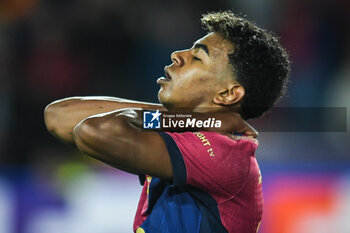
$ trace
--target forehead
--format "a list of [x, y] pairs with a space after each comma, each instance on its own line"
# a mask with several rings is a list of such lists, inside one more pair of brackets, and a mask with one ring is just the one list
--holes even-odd
[[196, 41], [195, 43], [205, 44], [208, 48], [209, 52], [210, 55], [214, 55], [216, 57], [222, 55], [232, 54], [234, 51], [234, 45], [228, 40], [223, 37], [218, 33], [216, 33], [212, 32], [201, 38]]

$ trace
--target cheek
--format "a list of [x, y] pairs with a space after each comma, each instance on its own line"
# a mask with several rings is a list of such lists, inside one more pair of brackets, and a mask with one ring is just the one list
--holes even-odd
[[191, 100], [196, 102], [197, 100], [201, 100], [209, 98], [212, 98], [214, 91], [215, 93], [216, 87], [216, 83], [212, 82], [212, 80], [207, 78], [199, 78], [193, 80], [189, 82], [185, 82], [179, 83], [179, 85], [176, 89], [176, 93], [181, 99], [185, 101], [189, 101]]
[[174, 83], [176, 87], [176, 88], [191, 89], [196, 89], [202, 87], [206, 87], [206, 88], [210, 87], [210, 83], [212, 82], [212, 77], [214, 77], [212, 73], [210, 72], [206, 72], [200, 71], [202, 72], [195, 72], [194, 70], [180, 76], [182, 77], [175, 81]]

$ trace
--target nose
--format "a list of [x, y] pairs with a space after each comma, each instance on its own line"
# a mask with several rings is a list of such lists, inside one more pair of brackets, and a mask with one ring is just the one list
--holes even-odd
[[186, 50], [182, 50], [180, 51], [176, 51], [171, 54], [171, 59], [176, 66], [183, 66], [185, 64], [186, 60], [185, 53], [184, 55], [185, 51]]

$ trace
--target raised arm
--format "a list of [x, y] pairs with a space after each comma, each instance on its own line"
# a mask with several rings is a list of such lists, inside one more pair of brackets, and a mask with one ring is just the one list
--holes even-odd
[[[79, 150], [116, 168], [129, 172], [137, 174], [147, 174], [165, 179], [171, 179], [173, 175], [172, 166], [169, 155], [164, 142], [160, 135], [155, 131], [142, 130], [142, 109], [126, 108], [115, 111], [96, 115], [87, 118], [82, 121], [75, 127], [73, 132], [75, 143]], [[228, 113], [214, 113], [216, 118], [223, 121], [223, 126], [222, 130], [230, 132], [235, 131], [241, 132], [249, 135], [256, 136], [257, 132], [236, 114]], [[196, 119], [205, 119], [206, 114], [198, 113], [193, 113]], [[187, 131], [193, 131], [200, 130], [199, 128], [187, 128]]]
[[75, 143], [73, 137], [73, 130], [75, 126], [85, 118], [96, 114], [108, 112], [124, 108], [134, 107], [137, 108], [156, 109], [165, 110], [165, 108], [160, 104], [149, 103], [129, 100], [120, 98], [110, 97], [72, 97], [58, 100], [50, 104], [45, 108], [44, 117], [46, 126], [49, 132], [62, 141], [75, 147]]

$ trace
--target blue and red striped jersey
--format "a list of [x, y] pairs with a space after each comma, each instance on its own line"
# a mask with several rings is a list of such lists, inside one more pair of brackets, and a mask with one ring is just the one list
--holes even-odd
[[212, 232], [219, 233], [223, 232], [234, 233], [256, 233], [261, 221], [263, 204], [261, 176], [255, 153], [258, 145], [254, 141], [247, 139], [234, 140], [227, 136], [214, 132], [202, 132], [166, 133], [162, 132], [161, 135], [167, 147], [172, 163], [174, 176], [172, 181], [168, 181], [146, 175], [140, 177], [143, 187], [134, 222], [134, 232], [141, 233], [179, 233], [207, 233]]

